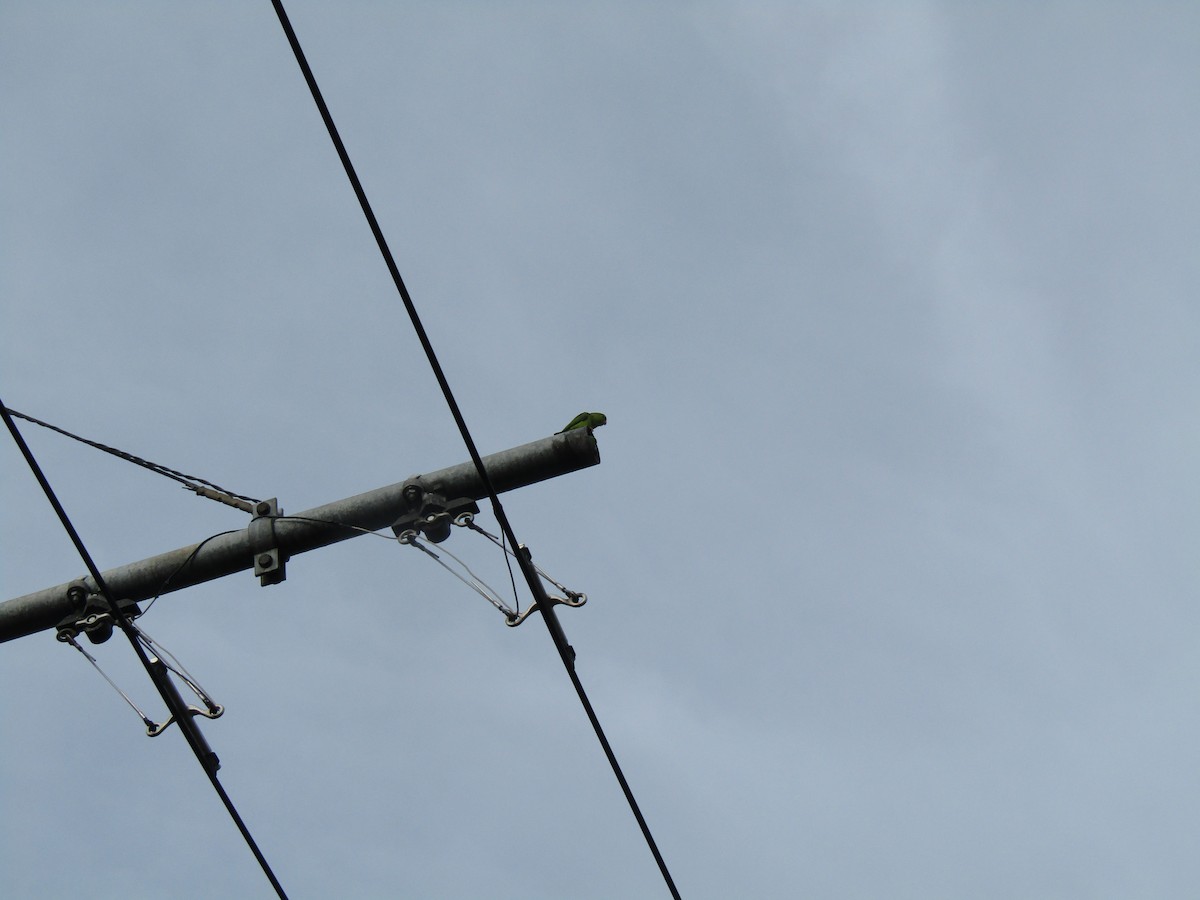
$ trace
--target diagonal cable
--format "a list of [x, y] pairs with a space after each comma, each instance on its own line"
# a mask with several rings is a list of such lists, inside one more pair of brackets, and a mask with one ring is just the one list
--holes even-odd
[[678, 900], [679, 894], [660, 852], [575, 671], [575, 652], [569, 643], [532, 563], [529, 553], [517, 540], [417, 311], [304, 53], [281, 0], [271, 0], [281, 25], [390, 274], [480, 479], [502, 532], [513, 548], [520, 548], [517, 557], [520, 569], [542, 613], [543, 620], [575, 687], [576, 691], [672, 896]]
[[139, 716], [146, 727], [151, 728], [155, 727], [155, 723], [147, 715], [113, 680], [100, 666], [96, 658], [80, 645], [73, 636], [66, 635], [58, 638], [73, 647], [82, 654], [93, 667]]
[[215, 756], [208, 749], [186, 710], [179, 708], [173, 686], [164, 685], [165, 670], [158, 671], [146, 653], [130, 619], [117, 604], [99, 570], [16, 425], [7, 407], [0, 400], [0, 415], [88, 570], [100, 595], [107, 604], [113, 617], [132, 645], [136, 654], [170, 710], [175, 714], [177, 724], [253, 854], [281, 900], [287, 900], [286, 894], [223, 787], [216, 776]]
[[[508, 556], [517, 559], [517, 554], [507, 547], [503, 541], [475, 523], [473, 517], [463, 520], [463, 526], [483, 536]], [[580, 592], [574, 591], [559, 582], [539, 567], [533, 564], [534, 571], [545, 581], [562, 591], [565, 597], [582, 597], [586, 599], [586, 595]]]
[[75, 434], [62, 428], [10, 408], [7, 412], [13, 416], [40, 426], [174, 480], [201, 496], [233, 506], [247, 512], [251, 511], [250, 504], [259, 503], [257, 499], [234, 493], [205, 479], [190, 475], [87, 438]]
[[427, 546], [430, 542], [414, 532], [410, 538], [401, 537], [400, 542], [421, 551], [460, 581], [479, 594], [508, 619], [514, 619], [518, 613], [506, 605], [500, 598], [498, 593], [474, 573], [464, 561], [442, 546], [441, 552], [453, 559], [467, 574], [463, 575], [441, 559], [440, 554]]

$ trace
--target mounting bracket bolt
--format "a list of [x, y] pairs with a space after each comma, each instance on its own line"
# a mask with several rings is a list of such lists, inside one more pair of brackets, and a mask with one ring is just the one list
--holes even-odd
[[283, 514], [276, 498], [258, 502], [254, 508], [255, 516], [248, 527], [248, 537], [254, 561], [254, 574], [259, 577], [261, 587], [281, 583], [286, 577], [285, 565], [287, 558], [279, 548], [275, 527], [276, 519]]

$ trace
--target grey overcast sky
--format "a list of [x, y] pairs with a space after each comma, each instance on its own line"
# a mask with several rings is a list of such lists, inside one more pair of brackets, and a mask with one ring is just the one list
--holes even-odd
[[[482, 452], [547, 437], [581, 409], [605, 410], [600, 466], [506, 495], [507, 514], [544, 569], [591, 599], [562, 617], [589, 692], [685, 898], [1184, 898], [1200, 892], [1200, 606], [1197, 602], [1200, 268], [1200, 6], [1193, 3], [432, 3], [291, 3], [288, 9]], [[92, 438], [298, 511], [467, 459], [268, 2], [4, 2], [0, 6], [0, 397], [11, 406]], [[366, 537], [291, 560], [286, 583], [265, 590], [247, 573], [162, 598], [142, 621], [228, 710], [202, 727], [223, 762], [221, 778], [292, 897], [657, 898], [667, 894], [540, 622], [509, 630], [492, 607], [417, 552]], [[157, 740], [78, 654], [46, 632], [0, 646], [0, 871], [6, 897], [266, 897], [271, 890], [175, 729]], [[23, 429], [98, 563], [108, 569], [245, 525], [245, 516], [50, 432]], [[0, 442], [0, 600], [66, 582], [84, 569], [9, 440]], [[156, 718], [161, 707], [122, 639], [95, 648], [103, 667]], [[508, 577], [495, 550], [458, 533], [446, 546], [502, 590]]]

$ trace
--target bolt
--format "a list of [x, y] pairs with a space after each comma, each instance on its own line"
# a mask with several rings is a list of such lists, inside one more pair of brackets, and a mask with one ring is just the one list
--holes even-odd
[[274, 563], [271, 554], [265, 553], [259, 556], [257, 561], [260, 568], [268, 568]]
[[413, 484], [408, 484], [402, 491], [404, 499], [410, 503], [416, 503], [421, 497], [423, 492], [420, 486]]
[[268, 501], [260, 501], [255, 508], [257, 515], [262, 516], [268, 515], [272, 509]]

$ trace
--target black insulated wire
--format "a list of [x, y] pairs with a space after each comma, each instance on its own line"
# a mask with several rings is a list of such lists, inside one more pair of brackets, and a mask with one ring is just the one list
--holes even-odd
[[0, 400], [0, 415], [88, 570], [100, 595], [107, 604], [114, 619], [133, 647], [136, 654], [171, 712], [175, 714], [180, 730], [272, 886], [281, 900], [286, 900], [287, 896], [228, 795], [216, 776], [217, 760], [182, 703], [160, 660], [148, 658], [131, 621], [114, 600], [103, 577], [20, 432], [7, 407]]
[[[436, 379], [485, 490], [502, 533], [514, 548], [521, 548], [505, 513], [400, 272], [294, 30], [281, 0], [272, 0], [272, 4], [333, 144]], [[517, 556], [520, 569], [542, 613], [542, 617], [598, 738], [671, 894], [677, 900], [680, 896], [661, 854], [575, 671], [575, 652], [569, 644], [527, 552], [518, 552]]]
[[93, 440], [80, 436], [60, 427], [8, 407], [8, 412], [13, 416], [37, 425], [176, 481], [196, 494], [250, 512], [250, 504], [259, 503], [257, 499], [234, 493], [208, 480], [190, 475]]

